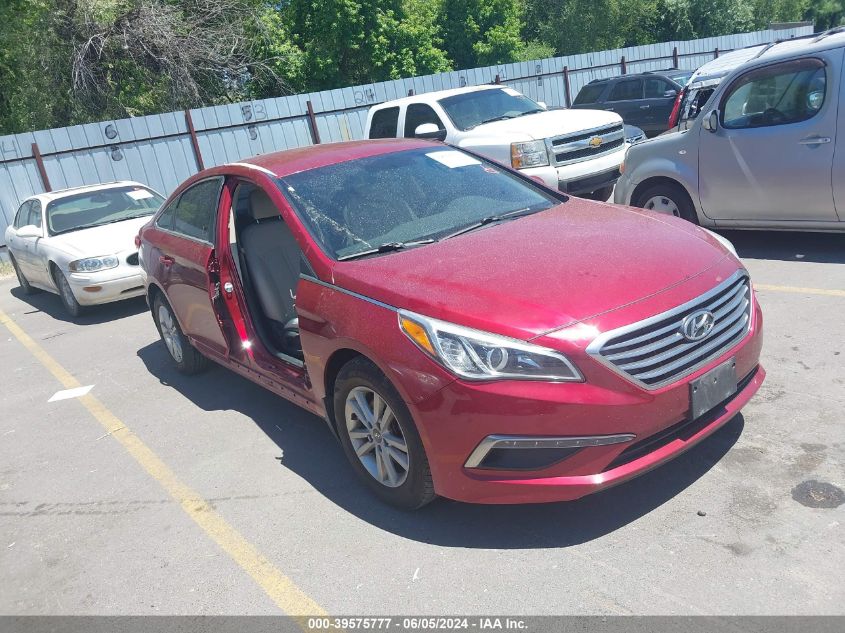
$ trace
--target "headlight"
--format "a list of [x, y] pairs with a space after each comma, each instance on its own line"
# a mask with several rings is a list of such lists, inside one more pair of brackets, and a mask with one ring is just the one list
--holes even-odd
[[104, 256], [102, 257], [95, 257], [76, 260], [69, 263], [69, 270], [72, 272], [94, 272], [117, 267], [119, 263], [118, 258], [114, 256]]
[[721, 244], [730, 252], [736, 257], [739, 258], [735, 247], [730, 240], [714, 232], [709, 230], [702, 227], [702, 230], [706, 231], [709, 234]]
[[511, 144], [511, 156], [512, 166], [516, 169], [521, 169], [549, 165], [549, 159], [545, 141], [539, 140], [538, 141], [520, 142]]
[[461, 377], [472, 380], [495, 380], [506, 379], [560, 381], [583, 381], [583, 377], [574, 365], [559, 352], [513, 339], [452, 324], [405, 311], [399, 311], [399, 325], [403, 332], [422, 350], [447, 369]]

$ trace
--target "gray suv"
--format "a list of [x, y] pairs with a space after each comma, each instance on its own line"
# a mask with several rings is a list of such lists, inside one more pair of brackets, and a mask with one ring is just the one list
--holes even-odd
[[686, 131], [663, 135], [631, 147], [625, 157], [624, 172], [615, 189], [614, 201], [675, 215], [709, 227], [765, 228], [845, 231], [845, 110], [839, 107], [843, 86], [843, 57], [845, 53], [845, 28], [841, 27], [821, 34], [775, 43], [764, 48], [721, 81]]

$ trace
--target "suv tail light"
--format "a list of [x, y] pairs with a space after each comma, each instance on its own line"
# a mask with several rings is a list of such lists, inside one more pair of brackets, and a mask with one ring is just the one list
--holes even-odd
[[668, 123], [668, 129], [673, 129], [677, 124], [678, 126], [679, 118], [680, 105], [687, 88], [682, 88], [678, 93], [671, 112]]

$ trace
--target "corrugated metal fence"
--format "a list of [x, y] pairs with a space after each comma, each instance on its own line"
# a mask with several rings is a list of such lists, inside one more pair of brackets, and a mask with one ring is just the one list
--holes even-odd
[[198, 169], [235, 161], [249, 156], [312, 144], [362, 138], [368, 108], [374, 104], [415, 93], [500, 81], [549, 106], [567, 106], [584, 84], [596, 78], [675, 67], [693, 69], [728, 50], [812, 33], [812, 27], [806, 26], [784, 30], [763, 31], [689, 41], [672, 42], [451, 72], [333, 90], [119, 120], [0, 137], [0, 241], [21, 200], [35, 193], [82, 185], [126, 179], [141, 181], [166, 194]]

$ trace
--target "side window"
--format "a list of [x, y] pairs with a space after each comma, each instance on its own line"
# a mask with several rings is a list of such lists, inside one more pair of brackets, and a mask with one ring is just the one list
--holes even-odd
[[580, 105], [594, 103], [598, 102], [608, 83], [599, 83], [597, 84], [589, 84], [583, 87], [579, 92], [572, 105]]
[[807, 120], [815, 116], [823, 106], [826, 96], [827, 83], [824, 63], [816, 59], [804, 59], [774, 65], [751, 71], [740, 77], [730, 86], [722, 100], [723, 126], [729, 129], [739, 129], [774, 126], [795, 123]]
[[658, 99], [665, 98], [666, 93], [671, 90], [676, 90], [676, 88], [665, 80], [658, 78], [647, 78], [644, 83], [644, 99]]
[[28, 217], [26, 224], [35, 226], [41, 229], [42, 223], [41, 203], [37, 199], [29, 202], [30, 207]]
[[175, 214], [175, 210], [179, 199], [173, 201], [170, 205], [163, 210], [156, 220], [155, 224], [159, 227], [166, 230], [172, 230], [173, 220]]
[[608, 98], [608, 101], [621, 101], [642, 99], [643, 93], [643, 83], [641, 79], [634, 79], [632, 80], [623, 80], [618, 82], [613, 88]]
[[404, 135], [407, 139], [414, 136], [416, 128], [422, 124], [431, 123], [435, 124], [440, 130], [445, 129], [445, 127], [433, 108], [426, 104], [410, 104], [407, 109], [405, 120]]
[[29, 218], [29, 212], [31, 201], [25, 201], [19, 208], [16, 214], [13, 225], [14, 229], [18, 229], [26, 225]]
[[175, 232], [200, 240], [213, 243], [214, 239], [214, 225], [222, 182], [222, 178], [214, 178], [194, 185], [182, 193], [175, 207], [175, 213], [171, 229]]
[[399, 106], [395, 107], [385, 108], [375, 111], [371, 121], [369, 136], [370, 139], [385, 138], [396, 138], [397, 134], [399, 111]]

